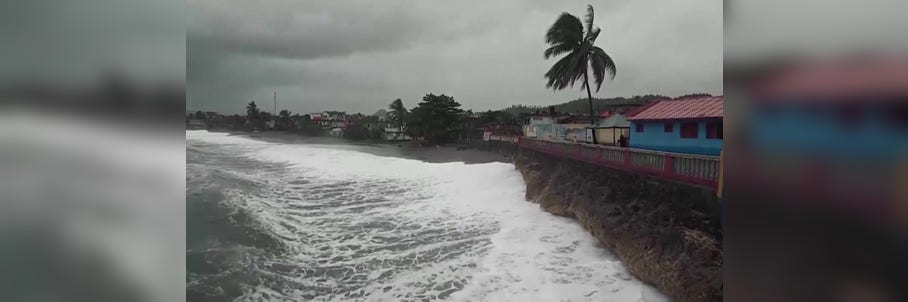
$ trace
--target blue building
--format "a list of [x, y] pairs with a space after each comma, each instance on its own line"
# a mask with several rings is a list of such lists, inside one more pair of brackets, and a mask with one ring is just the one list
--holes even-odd
[[718, 156], [723, 148], [723, 96], [701, 97], [676, 100], [663, 100], [652, 103], [627, 119], [631, 122], [630, 137], [630, 148], [646, 149], [669, 152], [694, 154]]

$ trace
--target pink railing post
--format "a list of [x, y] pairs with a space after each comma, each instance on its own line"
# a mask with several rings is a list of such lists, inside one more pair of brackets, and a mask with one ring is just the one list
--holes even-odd
[[667, 175], [671, 175], [674, 174], [673, 164], [674, 162], [674, 158], [672, 155], [668, 154], [664, 154], [664, 171]]
[[630, 152], [629, 150], [623, 150], [624, 158], [624, 163], [629, 166], [631, 165], [631, 161]]

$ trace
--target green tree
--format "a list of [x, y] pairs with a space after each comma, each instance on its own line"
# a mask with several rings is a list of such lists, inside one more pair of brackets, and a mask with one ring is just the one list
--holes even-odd
[[259, 112], [258, 117], [261, 123], [265, 124], [264, 123], [272, 120], [273, 118], [272, 114], [266, 111], [261, 111], [263, 112]]
[[579, 18], [565, 12], [561, 14], [546, 34], [546, 42], [551, 46], [544, 51], [545, 60], [563, 54], [568, 54], [557, 61], [545, 75], [548, 81], [546, 87], [555, 90], [561, 90], [569, 86], [573, 87], [574, 83], [582, 78], [582, 87], [587, 90], [590, 119], [593, 124], [596, 116], [593, 111], [593, 100], [589, 84], [589, 71], [592, 70], [598, 93], [607, 71], [613, 80], [617, 69], [614, 62], [605, 51], [594, 44], [601, 31], [599, 27], [593, 28], [594, 12], [592, 5], [588, 5], [588, 10], [585, 20], [586, 25], [585, 29]]
[[295, 129], [301, 133], [308, 135], [312, 135], [314, 136], [323, 134], [321, 127], [313, 122], [309, 114], [305, 114], [293, 119], [295, 120], [294, 125]]
[[262, 113], [259, 109], [257, 105], [253, 100], [246, 106], [246, 122], [247, 126], [251, 127], [251, 129], [259, 129], [263, 128]]
[[247, 120], [254, 121], [258, 119], [260, 114], [260, 111], [254, 101], [253, 101], [246, 105], [246, 114]]
[[443, 141], [448, 131], [454, 130], [460, 124], [462, 111], [459, 103], [455, 101], [453, 97], [442, 94], [441, 95], [427, 94], [419, 104], [411, 111], [407, 120], [408, 127], [408, 131], [412, 137], [422, 136], [431, 141], [436, 142]]
[[369, 129], [361, 125], [353, 125], [343, 130], [343, 137], [348, 139], [357, 140], [362, 140], [370, 138], [371, 133], [370, 133]]
[[402, 99], [395, 99], [389, 106], [390, 112], [389, 110], [388, 114], [392, 122], [397, 125], [399, 130], [404, 131], [404, 122], [408, 113], [401, 100]]
[[276, 121], [276, 127], [281, 130], [287, 130], [291, 128], [292, 121], [291, 118], [291, 112], [287, 110], [281, 110], [278, 115], [278, 117]]
[[677, 97], [676, 99], [692, 98], [697, 97], [711, 97], [712, 95], [708, 93], [690, 93], [692, 94], [688, 94]]
[[481, 124], [491, 123], [495, 123], [503, 125], [517, 125], [518, 121], [517, 117], [509, 111], [505, 110], [497, 110], [493, 111], [489, 110], [480, 114], [479, 120]]
[[204, 113], [200, 110], [195, 113], [195, 119], [204, 120], [206, 117]]

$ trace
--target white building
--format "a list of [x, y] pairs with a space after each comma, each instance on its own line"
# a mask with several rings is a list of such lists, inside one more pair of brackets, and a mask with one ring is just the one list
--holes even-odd
[[413, 139], [407, 135], [401, 128], [395, 127], [385, 127], [382, 135], [383, 139], [387, 141], [405, 141]]
[[552, 129], [554, 125], [554, 119], [550, 116], [531, 116], [525, 125], [523, 131], [525, 136], [534, 138], [543, 136], [547, 134], [551, 135]]

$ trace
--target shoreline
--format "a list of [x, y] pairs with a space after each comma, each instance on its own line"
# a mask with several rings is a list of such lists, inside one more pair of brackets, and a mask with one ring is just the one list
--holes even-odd
[[[700, 194], [692, 194], [695, 189], [672, 186], [665, 190], [649, 190], [643, 195], [628, 194], [627, 189], [652, 186], [656, 183], [624, 175], [619, 172], [597, 169], [565, 159], [532, 153], [507, 156], [493, 150], [486, 151], [474, 148], [461, 148], [449, 145], [445, 146], [419, 147], [411, 142], [382, 143], [353, 141], [335, 137], [315, 137], [275, 131], [253, 133], [244, 132], [214, 131], [253, 138], [268, 142], [297, 144], [334, 145], [341, 149], [353, 150], [376, 155], [412, 159], [433, 163], [463, 162], [467, 165], [496, 162], [513, 164], [524, 180], [526, 192], [525, 201], [537, 204], [545, 212], [552, 215], [570, 218], [585, 229], [606, 250], [613, 254], [624, 264], [631, 275], [675, 301], [722, 301], [721, 271], [723, 260], [720, 235], [708, 223], [711, 219], [706, 210], [696, 207]], [[683, 192], [692, 198], [679, 200], [663, 195]], [[666, 200], [671, 200], [672, 206], [664, 206]]]
[[513, 157], [493, 152], [480, 150], [470, 147], [461, 147], [450, 145], [426, 146], [422, 147], [418, 146], [411, 141], [387, 142], [367, 140], [363, 141], [356, 141], [336, 137], [316, 136], [310, 136], [280, 131], [269, 131], [252, 133], [239, 131], [217, 130], [206, 130], [210, 132], [226, 133], [230, 135], [242, 136], [263, 141], [276, 143], [293, 144], [330, 145], [342, 149], [358, 151], [380, 156], [385, 156], [412, 159], [430, 163], [443, 163], [462, 162], [466, 164], [479, 164], [496, 162], [503, 163], [513, 163]]

